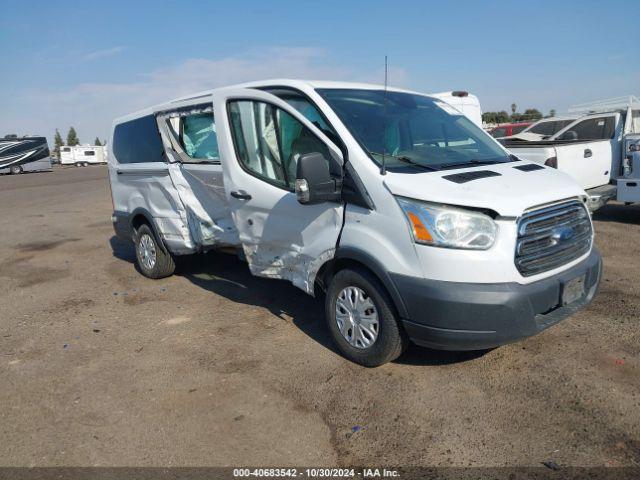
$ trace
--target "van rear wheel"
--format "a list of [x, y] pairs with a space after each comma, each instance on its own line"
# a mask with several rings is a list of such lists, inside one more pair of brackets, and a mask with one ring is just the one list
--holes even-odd
[[345, 269], [338, 272], [330, 282], [325, 301], [325, 313], [328, 327], [334, 341], [344, 356], [354, 362], [369, 367], [375, 367], [396, 359], [406, 349], [408, 342], [406, 335], [400, 326], [391, 301], [385, 289], [375, 277], [364, 269]]
[[163, 278], [172, 275], [175, 270], [175, 262], [172, 255], [160, 244], [151, 228], [147, 225], [143, 224], [135, 231], [134, 240], [136, 251], [136, 263], [142, 274], [149, 278], [156, 279]]
[[19, 165], [15, 165], [10, 167], [10, 173], [15, 175], [16, 174], [21, 174], [23, 171], [22, 167]]

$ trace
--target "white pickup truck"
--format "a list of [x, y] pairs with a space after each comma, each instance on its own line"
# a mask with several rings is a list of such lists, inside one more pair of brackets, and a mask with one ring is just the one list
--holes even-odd
[[[596, 210], [612, 199], [616, 198], [618, 181], [625, 178], [629, 172], [628, 166], [631, 152], [640, 141], [640, 100], [635, 97], [624, 97], [624, 99], [614, 99], [596, 103], [579, 105], [571, 108], [570, 112], [585, 114], [548, 139], [539, 141], [525, 141], [517, 139], [505, 139], [501, 141], [516, 157], [547, 165], [569, 174], [589, 195], [589, 206], [591, 210]], [[636, 201], [640, 201], [640, 191]]]

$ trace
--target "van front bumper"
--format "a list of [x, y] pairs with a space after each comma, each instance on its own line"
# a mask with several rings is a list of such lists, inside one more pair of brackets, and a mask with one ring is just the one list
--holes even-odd
[[[526, 285], [514, 283], [475, 284], [437, 281], [392, 274], [392, 280], [400, 294], [408, 315], [403, 321], [405, 330], [413, 343], [431, 348], [447, 350], [477, 350], [491, 348], [532, 336], [559, 322], [589, 304], [595, 295], [600, 281], [602, 270], [602, 259], [595, 247], [587, 258], [568, 270], [554, 276]], [[564, 286], [570, 281], [584, 275], [584, 296], [563, 306], [562, 295]]]

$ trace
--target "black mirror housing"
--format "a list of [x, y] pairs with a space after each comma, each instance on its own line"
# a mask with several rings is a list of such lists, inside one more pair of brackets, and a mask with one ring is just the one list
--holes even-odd
[[315, 204], [330, 201], [340, 201], [340, 196], [341, 180], [336, 178], [331, 175], [330, 166], [331, 159], [327, 159], [322, 153], [316, 152], [302, 155], [298, 160], [295, 190], [299, 202], [303, 204]]
[[569, 130], [562, 135], [562, 140], [569, 140], [573, 141], [578, 140], [578, 136], [577, 132], [573, 131], [574, 130]]

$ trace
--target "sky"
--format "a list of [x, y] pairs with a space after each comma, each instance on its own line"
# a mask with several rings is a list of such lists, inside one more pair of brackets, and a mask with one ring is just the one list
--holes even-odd
[[564, 112], [571, 104], [631, 94], [640, 95], [640, 73], [638, 0], [580, 1], [375, 1], [301, 1], [164, 1], [130, 0], [90, 1], [30, 1], [0, 0], [0, 45], [2, 53], [0, 83], [0, 136], [8, 133], [45, 135], [51, 140], [57, 127], [65, 137], [70, 125], [75, 127], [82, 143], [108, 138], [113, 118], [190, 93], [245, 81], [282, 77], [384, 83], [384, 55], [389, 57], [389, 84], [428, 93], [452, 90], [467, 90], [479, 97], [483, 111], [508, 110], [514, 101], [521, 112], [528, 108]]

